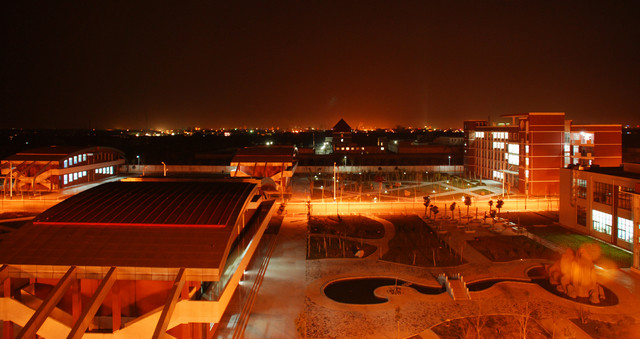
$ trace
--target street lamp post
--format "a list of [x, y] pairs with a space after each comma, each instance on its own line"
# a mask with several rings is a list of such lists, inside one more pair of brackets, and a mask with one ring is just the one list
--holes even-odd
[[138, 155], [136, 156], [137, 160], [137, 164], [139, 168], [140, 165], [140, 156]]
[[451, 156], [448, 156], [448, 165], [451, 166]]

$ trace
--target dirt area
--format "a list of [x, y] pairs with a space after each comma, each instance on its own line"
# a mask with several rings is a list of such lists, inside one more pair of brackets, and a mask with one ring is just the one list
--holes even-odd
[[433, 231], [417, 216], [410, 216], [392, 215], [382, 217], [394, 224], [395, 230], [395, 236], [389, 241], [389, 251], [381, 258], [384, 260], [408, 265], [412, 265], [426, 267], [434, 267], [434, 259], [436, 267], [462, 265], [462, 260], [455, 250], [448, 247], [445, 242], [440, 239], [437, 234]]
[[556, 260], [561, 257], [558, 253], [524, 236], [486, 236], [484, 237], [477, 237], [473, 240], [466, 241], [467, 243], [480, 252], [486, 257], [495, 262], [501, 262], [522, 259], [541, 259]]
[[575, 324], [590, 335], [593, 339], [606, 338], [627, 338], [638, 337], [638, 333], [633, 337], [628, 324], [633, 323], [633, 318], [621, 319], [616, 322], [609, 322], [587, 318], [583, 321], [580, 319], [569, 319]]
[[518, 223], [523, 226], [546, 225], [550, 225], [557, 221], [557, 218], [552, 215], [547, 215], [539, 213], [531, 212], [503, 212], [498, 216], [505, 218], [514, 223]]
[[356, 258], [357, 251], [361, 249], [364, 251], [363, 258], [374, 253], [377, 249], [377, 247], [366, 243], [347, 239], [343, 239], [336, 237], [311, 236], [309, 240], [307, 251], [307, 259], [341, 258]]
[[441, 339], [478, 338], [517, 338], [540, 339], [552, 338], [534, 319], [529, 318], [526, 324], [526, 336], [523, 336], [524, 320], [523, 316], [497, 315], [485, 315], [487, 316], [462, 318], [444, 322], [432, 328], [435, 333], [439, 335]]
[[308, 228], [311, 234], [343, 235], [349, 237], [368, 239], [381, 239], [384, 235], [384, 229], [383, 225], [376, 221], [362, 216], [348, 216], [332, 217], [311, 217]]

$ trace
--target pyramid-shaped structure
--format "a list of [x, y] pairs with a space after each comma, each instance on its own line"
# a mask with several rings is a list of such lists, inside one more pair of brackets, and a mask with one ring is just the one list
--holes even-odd
[[341, 118], [339, 122], [332, 128], [333, 132], [351, 132], [352, 130], [350, 126], [346, 123], [344, 119]]

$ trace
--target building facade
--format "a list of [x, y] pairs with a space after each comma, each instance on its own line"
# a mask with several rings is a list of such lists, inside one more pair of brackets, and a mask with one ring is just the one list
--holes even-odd
[[624, 164], [623, 167], [606, 167], [594, 166], [586, 167], [577, 165], [560, 171], [560, 197], [559, 220], [562, 225], [634, 252], [634, 268], [639, 268], [640, 238], [640, 164]]
[[125, 163], [123, 152], [114, 148], [98, 146], [92, 147], [69, 147], [51, 146], [24, 151], [8, 157], [0, 162], [1, 173], [3, 177], [3, 186], [5, 194], [14, 194], [23, 192], [56, 191], [68, 187], [96, 181], [119, 174], [119, 166]]
[[490, 125], [488, 121], [465, 121], [465, 172], [469, 176], [503, 181], [507, 190], [512, 187], [517, 188], [520, 193], [532, 196], [547, 196], [559, 194], [559, 170], [569, 165], [584, 165], [617, 166], [621, 164], [622, 157], [621, 148], [621, 125], [573, 125], [570, 120], [565, 120], [565, 113], [533, 113], [505, 116], [512, 118], [511, 122]]

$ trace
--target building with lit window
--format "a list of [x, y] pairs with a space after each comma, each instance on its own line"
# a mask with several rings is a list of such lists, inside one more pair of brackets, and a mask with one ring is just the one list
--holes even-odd
[[231, 167], [230, 176], [237, 178], [254, 178], [262, 180], [261, 184], [261, 188], [264, 193], [270, 196], [283, 196], [291, 193], [291, 180], [298, 164], [297, 158], [297, 150], [295, 146], [257, 146], [239, 149], [232, 159], [230, 165]]
[[21, 192], [55, 191], [68, 187], [92, 182], [118, 175], [119, 171], [119, 166], [125, 163], [123, 152], [114, 148], [97, 146], [93, 147], [83, 147], [51, 146], [24, 151], [8, 157], [0, 162], [0, 166], [5, 194], [15, 194]]
[[516, 187], [520, 193], [533, 196], [559, 195], [559, 170], [569, 165], [584, 165], [617, 166], [621, 164], [622, 157], [621, 136], [621, 125], [573, 125], [570, 120], [565, 120], [565, 113], [533, 113], [506, 115], [513, 121], [489, 125], [488, 120], [465, 121], [465, 171], [468, 176], [503, 181], [507, 189]]
[[210, 338], [218, 328], [227, 307], [242, 282], [255, 277], [246, 273], [256, 251], [262, 247], [261, 239], [276, 208], [273, 200], [264, 200], [256, 180], [229, 180], [157, 179], [131, 179], [103, 184], [80, 193], [47, 210], [3, 240], [0, 249], [0, 317], [4, 338], [104, 338]]
[[582, 233], [591, 235], [599, 239], [634, 252], [634, 267], [639, 269], [640, 237], [640, 164], [626, 164], [616, 167], [585, 166], [575, 165], [560, 170], [560, 193], [559, 220], [561, 224]]

